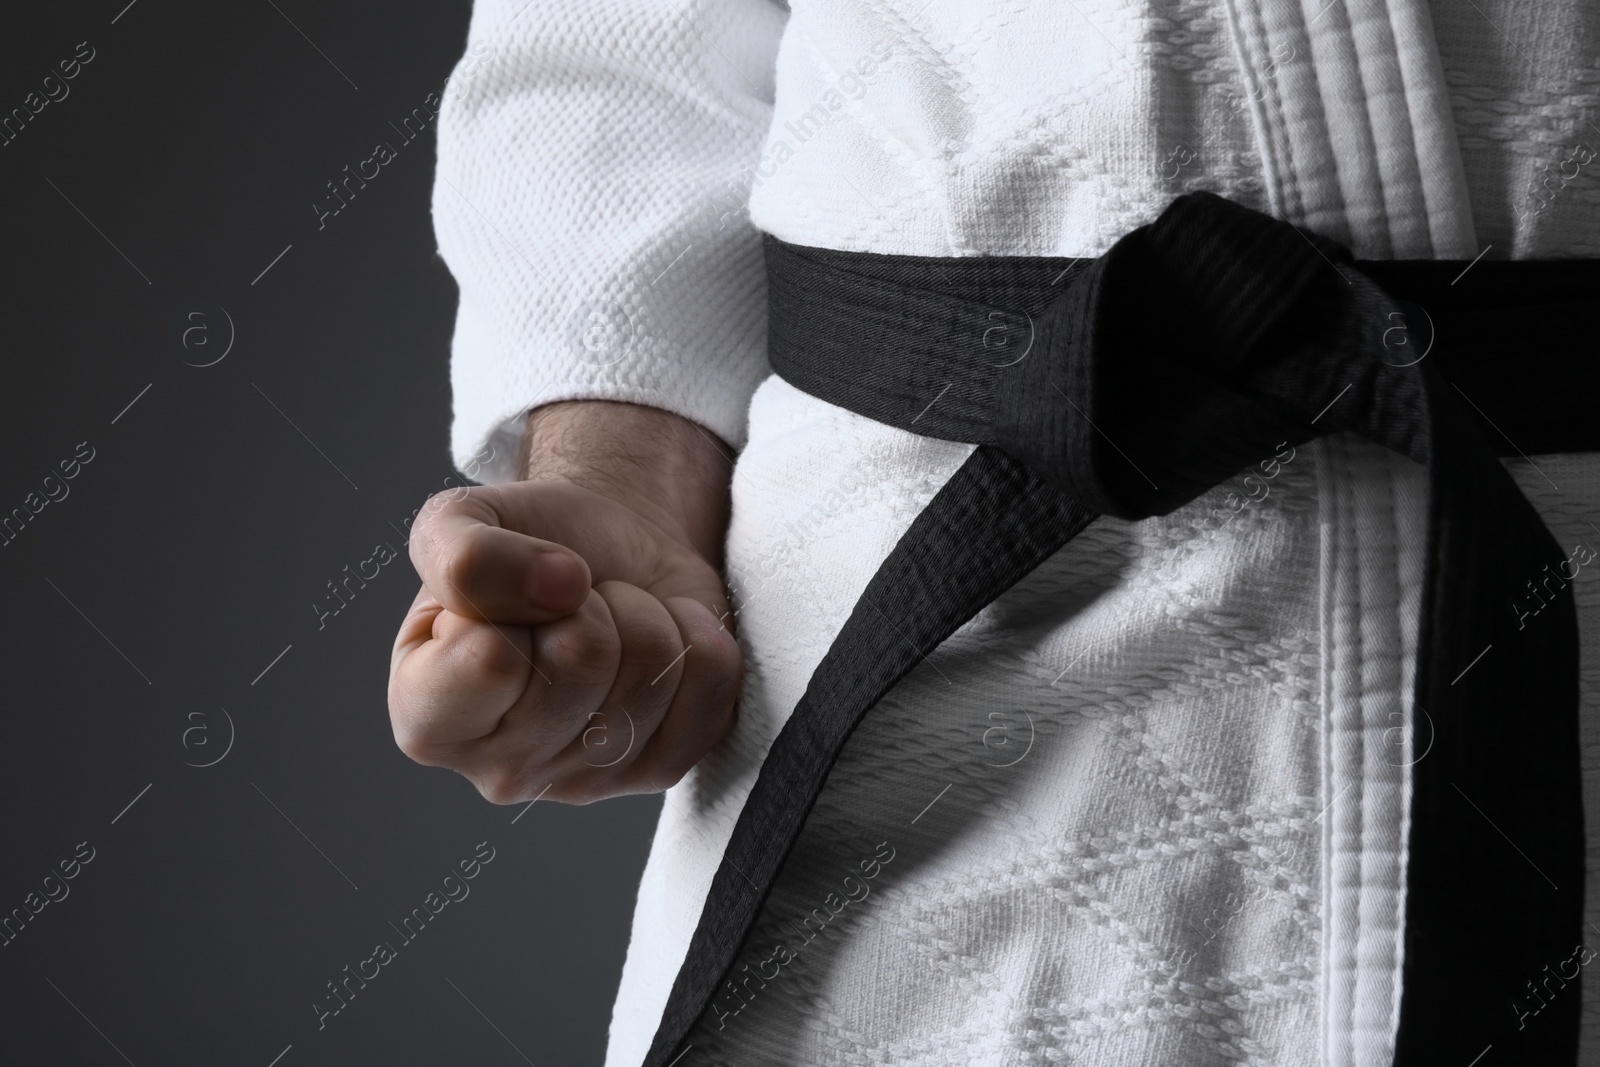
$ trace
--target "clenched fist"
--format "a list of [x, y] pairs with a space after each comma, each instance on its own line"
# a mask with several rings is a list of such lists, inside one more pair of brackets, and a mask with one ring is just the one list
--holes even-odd
[[492, 803], [511, 804], [539, 798], [575, 803], [668, 788], [731, 730], [742, 676], [742, 659], [720, 570], [731, 466], [720, 444], [692, 422], [659, 409], [607, 401], [571, 401], [537, 408], [528, 419], [522, 482], [460, 491], [432, 500], [413, 528], [409, 554], [424, 584], [400, 628], [392, 655], [388, 699], [396, 744], [414, 761], [458, 770]]

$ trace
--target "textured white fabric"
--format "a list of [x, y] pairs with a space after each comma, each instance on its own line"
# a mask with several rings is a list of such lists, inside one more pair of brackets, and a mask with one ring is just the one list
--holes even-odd
[[1259, 4], [1243, 0], [1103, 0], [1066, 4], [800, 1], [792, 18], [773, 0], [576, 0], [559, 5], [477, 0], [466, 53], [444, 98], [434, 211], [441, 252], [462, 288], [451, 371], [456, 413], [451, 449], [459, 464], [495, 442], [486, 480], [507, 481], [522, 415], [535, 404], [570, 398], [618, 398], [676, 410], [741, 446], [749, 395], [764, 376], [764, 278], [755, 225], [801, 244], [915, 254], [1097, 254], [1179, 192], [1202, 187], [1348, 241], [1361, 256], [1431, 256], [1600, 254], [1600, 182], [1572, 159], [1578, 144], [1600, 145], [1595, 126], [1600, 16], [1581, 0], [1423, 4], [1417, 0]]
[[[766, 378], [760, 227], [793, 242], [884, 253], [1095, 255], [1183, 191], [1206, 188], [1342, 239], [1367, 257], [1598, 254], [1600, 183], [1571, 162], [1594, 131], [1596, 5], [1506, 1], [999, 0], [795, 0], [792, 16], [768, 0], [477, 0], [468, 52], [442, 113], [435, 215], [441, 250], [463, 290], [452, 363], [458, 461], [497, 436], [506, 457], [528, 407], [569, 397], [628, 399], [690, 416], [743, 448], [727, 554], [751, 673], [737, 732], [669, 794], [640, 893], [606, 1062], [625, 1067], [643, 1056], [724, 846], [767, 747], [875, 566], [969, 450], [876, 425]], [[831, 919], [736, 1015], [714, 1011], [682, 1063], [1322, 1063], [1387, 1064], [1397, 1003], [1408, 761], [1417, 758], [1408, 715], [1423, 503], [1414, 466], [1349, 440], [1307, 446], [1270, 480], [1271, 494], [1211, 537], [1191, 525], [1247, 487], [1238, 479], [1172, 516], [1133, 525], [1103, 519], [941, 647], [873, 713], [849, 744], [757, 929], [771, 939], [820, 906]], [[1589, 811], [1596, 803], [1600, 607], [1581, 589]], [[1574, 456], [1541, 508], [1568, 525], [1600, 513], [1600, 464]], [[1586, 1049], [1600, 1049], [1600, 996], [1586, 991]], [[842, 877], [852, 870], [867, 896], [841, 905]], [[881, 842], [895, 855], [863, 881]]]
[[745, 185], [739, 184], [769, 125], [775, 50], [784, 12], [764, 0], [585, 0], [558, 4], [484, 0], [474, 5], [467, 52], [444, 98], [438, 130], [439, 158], [433, 208], [440, 250], [461, 288], [451, 369], [455, 414], [451, 448], [458, 464], [490, 442], [496, 446], [480, 477], [491, 482], [511, 479], [523, 415], [534, 405], [572, 398], [624, 400], [674, 410], [713, 429], [735, 447], [742, 443], [749, 395], [765, 374], [765, 277], [758, 236], [744, 218]]
[[[1203, 516], [1255, 492], [1237, 479], [1172, 515], [1138, 524], [1101, 519], [941, 646], [876, 708], [850, 740], [767, 907], [746, 963], [756, 970], [780, 938], [799, 956], [736, 1014], [701, 1026], [685, 1063], [1013, 1064], [1017, 1063], [1316, 1062], [1322, 830], [1318, 623], [1319, 543], [1355, 541], [1355, 515], [1323, 518], [1319, 503], [1320, 444], [1276, 466], [1266, 501], [1209, 524]], [[864, 421], [771, 379], [757, 391], [729, 545], [730, 578], [747, 605], [740, 617], [754, 672], [737, 742], [672, 795], [641, 891], [640, 955], [630, 955], [620, 1005], [657, 1000], [660, 957], [679, 955], [698, 914], [664, 902], [703, 894], [696, 856], [676, 847], [748, 789], [751, 772], [867, 580], [900, 534], [971, 450]], [[793, 931], [882, 842], [895, 852], [865, 896], [807, 945]], [[647, 1038], [619, 1015], [610, 1063], [635, 1063]], [[820, 453], [852, 457], [850, 466], [816, 462]]]
[[1392, 1057], [1403, 957], [1404, 860], [1411, 784], [1407, 770], [1426, 754], [1430, 733], [1415, 737], [1410, 727], [1427, 527], [1425, 471], [1408, 460], [1342, 435], [1320, 441], [1321, 478], [1318, 498], [1323, 527], [1320, 592], [1323, 734], [1322, 802], [1326, 808], [1321, 895], [1325, 911], [1322, 971], [1324, 1059], [1327, 1064], [1384, 1064]]
[[1474, 4], [1433, 4], [1439, 46], [1479, 241], [1495, 248], [1489, 255], [1516, 258], [1557, 255], [1600, 256], [1600, 158], [1581, 166], [1573, 156], [1576, 147], [1600, 148], [1600, 8], [1589, 2], [1530, 3], [1476, 0]]

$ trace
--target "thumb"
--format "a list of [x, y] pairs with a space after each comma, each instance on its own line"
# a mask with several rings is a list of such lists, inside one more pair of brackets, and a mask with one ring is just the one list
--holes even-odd
[[409, 544], [411, 560], [427, 589], [444, 609], [463, 617], [503, 623], [538, 624], [567, 616], [583, 605], [591, 586], [591, 572], [585, 560], [571, 548], [506, 528], [495, 505], [498, 495], [492, 488], [479, 487], [429, 498], [421, 518], [414, 525]]

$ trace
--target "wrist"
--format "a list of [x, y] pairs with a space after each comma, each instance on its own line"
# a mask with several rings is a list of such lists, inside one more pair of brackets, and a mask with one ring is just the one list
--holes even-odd
[[714, 434], [693, 421], [662, 409], [620, 401], [576, 400], [549, 403], [534, 409], [526, 420], [518, 472], [524, 480], [560, 478], [620, 502], [689, 546], [720, 571], [730, 510], [732, 450]]

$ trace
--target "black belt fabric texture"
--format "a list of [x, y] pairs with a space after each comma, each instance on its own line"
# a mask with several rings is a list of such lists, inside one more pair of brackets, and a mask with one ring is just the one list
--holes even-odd
[[667, 1067], [724, 983], [837, 757], [861, 717], [922, 657], [1102, 514], [1133, 520], [1170, 513], [1287, 443], [1349, 431], [1425, 465], [1429, 490], [1428, 540], [1414, 700], [1421, 738], [1433, 744], [1414, 765], [1405, 873], [1403, 970], [1395, 1065], [1470, 1063], [1492, 1045], [1494, 1063], [1574, 1064], [1580, 1000], [1574, 979], [1529, 1023], [1515, 1007], [1583, 941], [1584, 841], [1579, 767], [1577, 622], [1570, 593], [1525, 625], [1515, 608], [1568, 559], [1497, 457], [1600, 450], [1600, 355], [1591, 336], [1600, 261], [1356, 261], [1342, 245], [1208, 193], [1188, 193], [1092, 261], [1037, 257], [923, 257], [812, 249], [764, 236], [769, 280], [769, 358], [775, 373], [799, 389], [851, 411], [925, 436], [979, 445], [911, 525], [868, 585], [770, 750], [735, 826], [645, 1064]]

